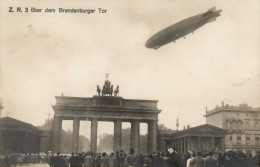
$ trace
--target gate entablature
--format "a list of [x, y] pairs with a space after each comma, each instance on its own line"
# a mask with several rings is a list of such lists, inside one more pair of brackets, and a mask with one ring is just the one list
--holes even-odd
[[145, 109], [149, 109], [158, 110], [157, 106], [158, 100], [151, 100], [131, 99], [124, 99], [121, 97], [100, 96], [94, 96], [91, 98], [76, 97], [62, 96], [56, 96], [56, 102], [55, 106], [64, 106], [83, 107], [103, 107], [101, 106], [110, 107], [119, 107], [128, 108]]
[[143, 122], [150, 120], [158, 120], [158, 115], [162, 110], [158, 110], [157, 106], [158, 100], [146, 100], [128, 99], [124, 99], [121, 97], [99, 96], [94, 96], [91, 98], [68, 97], [64, 96], [56, 96], [56, 103], [53, 107], [55, 112], [55, 116], [60, 117], [65, 120], [66, 119], [72, 119], [78, 116], [81, 120], [95, 118], [102, 120], [108, 121], [116, 119], [121, 119], [122, 121], [127, 120], [140, 120]]

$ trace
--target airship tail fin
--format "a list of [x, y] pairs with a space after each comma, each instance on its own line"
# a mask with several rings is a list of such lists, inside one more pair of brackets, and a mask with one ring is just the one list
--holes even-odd
[[211, 8], [202, 15], [205, 16], [212, 13], [216, 11], [216, 7], [213, 7]]
[[216, 7], [215, 6], [211, 8], [206, 12], [212, 11], [213, 12], [217, 11], [216, 10]]
[[208, 20], [208, 23], [215, 21], [216, 21], [216, 17], [212, 17], [212, 18]]

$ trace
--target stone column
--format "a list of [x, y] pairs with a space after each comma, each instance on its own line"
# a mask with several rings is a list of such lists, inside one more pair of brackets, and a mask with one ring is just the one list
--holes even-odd
[[113, 147], [113, 151], [115, 152], [120, 150], [121, 148], [121, 138], [122, 134], [121, 130], [122, 128], [122, 124], [121, 120], [118, 120], [114, 121], [114, 134]]
[[131, 122], [131, 140], [130, 147], [134, 149], [135, 151], [135, 153], [139, 153], [140, 143], [140, 122], [137, 120], [135, 120]]
[[224, 152], [225, 152], [225, 137], [221, 137], [221, 151]]
[[78, 153], [79, 141], [79, 135], [80, 119], [78, 118], [74, 118], [73, 123], [73, 135], [72, 148], [73, 152]]
[[30, 152], [33, 150], [30, 150], [29, 146], [32, 144], [29, 142], [31, 137], [32, 136], [28, 133], [30, 132], [24, 132], [24, 143], [23, 141], [24, 152]]
[[184, 138], [180, 138], [180, 149], [182, 155], [184, 152], [183, 139]]
[[53, 129], [53, 143], [52, 141], [53, 151], [55, 153], [60, 152], [61, 140], [61, 135], [62, 125], [62, 121], [61, 117], [54, 116]]
[[3, 146], [4, 148], [3, 143], [3, 138], [2, 131], [0, 131], [0, 148], [1, 152], [4, 152], [4, 149]]
[[153, 121], [148, 122], [148, 137], [147, 142], [148, 140], [148, 145], [147, 147], [148, 153], [152, 153], [153, 151], [157, 151], [157, 146], [158, 142], [157, 144], [158, 138], [158, 127], [157, 120]]
[[166, 150], [166, 141], [164, 140], [162, 140], [161, 145], [160, 151], [163, 152], [167, 151]]
[[178, 152], [181, 153], [181, 139], [179, 137], [178, 142]]
[[134, 137], [135, 131], [134, 122], [130, 122], [131, 126], [130, 139], [130, 148], [134, 148]]
[[187, 139], [188, 138], [184, 137], [184, 154], [187, 154]]
[[157, 147], [158, 141], [157, 143], [158, 137], [158, 125], [157, 121], [153, 121], [152, 124], [152, 145], [153, 151], [157, 151]]
[[191, 149], [191, 137], [189, 135], [187, 138], [187, 151], [190, 151]]
[[211, 147], [213, 151], [215, 148], [215, 138], [213, 136], [211, 139]]
[[202, 151], [201, 142], [201, 138], [202, 137], [198, 136], [198, 151]]
[[151, 122], [147, 122], [148, 127], [147, 142], [147, 153], [150, 154], [153, 152], [152, 147], [152, 129]]
[[97, 151], [97, 129], [98, 123], [97, 119], [93, 118], [91, 121], [91, 140], [90, 147], [90, 151], [95, 152]]

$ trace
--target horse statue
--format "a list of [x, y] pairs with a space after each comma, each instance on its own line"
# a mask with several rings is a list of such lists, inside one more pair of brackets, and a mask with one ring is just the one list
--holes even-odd
[[98, 96], [100, 96], [101, 90], [99, 87], [99, 85], [97, 85], [97, 90]]
[[109, 95], [112, 96], [113, 94], [113, 85], [111, 85]]
[[118, 85], [114, 92], [114, 96], [117, 97], [118, 94], [119, 96], [119, 87]]

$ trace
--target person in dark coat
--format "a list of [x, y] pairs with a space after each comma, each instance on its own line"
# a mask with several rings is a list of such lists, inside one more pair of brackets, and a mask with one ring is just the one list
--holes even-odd
[[55, 155], [54, 160], [53, 167], [62, 167], [64, 163], [62, 157], [61, 158], [59, 151], [56, 156]]
[[257, 152], [255, 156], [253, 158], [252, 156], [252, 161], [253, 167], [259, 167], [260, 165], [260, 152]]
[[107, 155], [104, 151], [102, 154], [102, 157], [100, 159], [101, 167], [108, 167], [108, 162]]
[[167, 166], [170, 167], [179, 167], [179, 159], [178, 155], [176, 151], [173, 147], [169, 147], [168, 150], [168, 157], [167, 162], [168, 162]]
[[196, 167], [204, 167], [204, 159], [202, 157], [202, 153], [200, 152], [198, 152], [196, 157], [191, 160], [190, 162], [191, 166]]
[[126, 167], [138, 167], [138, 162], [139, 164], [138, 159], [138, 155], [137, 157], [134, 153], [134, 149], [132, 148], [131, 147], [130, 152], [127, 156], [126, 155], [125, 162]]
[[49, 163], [48, 161], [50, 167], [53, 167], [54, 159], [54, 155], [52, 153], [49, 159]]
[[85, 160], [85, 165], [83, 166], [88, 167], [94, 167], [94, 163], [93, 158], [90, 152], [89, 151], [86, 155]]
[[214, 156], [213, 158], [213, 152], [209, 152], [207, 158], [206, 156], [204, 163], [205, 161], [205, 167], [217, 167], [217, 160]]
[[167, 163], [168, 158], [167, 157], [164, 151], [162, 154], [161, 152], [161, 158], [162, 156], [163, 163], [162, 167], [167, 167], [168, 164]]
[[163, 160], [159, 152], [156, 154], [155, 154], [152, 161], [153, 167], [162, 167], [163, 165]]
[[81, 159], [78, 154], [73, 153], [70, 155], [72, 155], [69, 159], [69, 161], [70, 167], [81, 167], [82, 160]]
[[241, 167], [242, 165], [242, 160], [239, 158], [235, 152], [232, 152], [231, 154], [231, 158], [229, 159], [228, 164], [227, 166], [230, 167]]
[[97, 154], [96, 153], [95, 160], [95, 167], [101, 167], [101, 162], [100, 157], [101, 159], [101, 153]]
[[115, 162], [114, 163], [114, 167], [120, 167], [120, 160], [121, 160], [120, 156], [119, 151], [116, 151]]
[[224, 155], [221, 153], [218, 154], [218, 159], [217, 157], [219, 167], [223, 167], [227, 166], [227, 162], [228, 162]]

